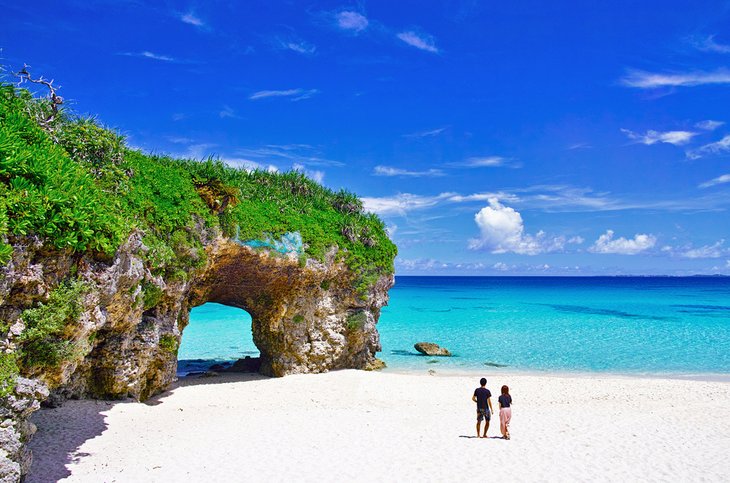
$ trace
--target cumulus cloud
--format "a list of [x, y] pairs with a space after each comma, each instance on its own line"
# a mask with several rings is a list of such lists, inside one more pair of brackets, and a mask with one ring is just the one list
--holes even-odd
[[255, 92], [249, 96], [249, 100], [256, 100], [274, 97], [283, 97], [290, 98], [290, 100], [295, 101], [311, 98], [313, 96], [319, 93], [319, 89], [308, 89], [296, 88], [298, 89], [278, 90], [264, 90]]
[[710, 120], [705, 120], [696, 123], [695, 126], [696, 127], [703, 130], [712, 131], [725, 124], [726, 123], [722, 121]]
[[374, 175], [378, 176], [399, 177], [440, 177], [446, 175], [441, 169], [430, 169], [423, 171], [415, 171], [379, 165], [374, 168]]
[[730, 151], [730, 135], [726, 135], [719, 141], [704, 145], [694, 150], [689, 150], [686, 154], [689, 159], [698, 159], [706, 155], [721, 154]]
[[699, 187], [702, 188], [706, 188], [721, 184], [728, 183], [730, 183], [730, 174], [725, 174], [720, 176], [706, 182], [700, 184]]
[[585, 240], [583, 237], [579, 236], [574, 236], [567, 240], [567, 243], [570, 244], [574, 244], [579, 245], [577, 244], [582, 244], [586, 241]]
[[621, 132], [627, 135], [628, 138], [640, 143], [647, 145], [652, 145], [658, 143], [667, 143], [675, 145], [681, 145], [689, 143], [693, 137], [698, 134], [694, 132], [684, 131], [673, 131], [661, 132], [653, 130], [649, 130], [644, 134], [640, 134], [627, 129], [621, 129]]
[[621, 79], [621, 83], [628, 87], [647, 89], [665, 87], [693, 86], [719, 84], [726, 84], [730, 83], [730, 71], [723, 69], [719, 69], [713, 72], [705, 72], [699, 71], [683, 73], [654, 73], [638, 70], [632, 70], [625, 76]]
[[687, 249], [679, 253], [679, 256], [683, 258], [693, 259], [714, 258], [720, 258], [725, 256], [728, 252], [724, 245], [725, 240], [721, 240], [711, 245], [705, 245], [701, 247]]
[[607, 254], [613, 254], [634, 255], [645, 251], [655, 246], [657, 238], [652, 235], [642, 234], [636, 234], [633, 239], [629, 239], [622, 237], [614, 239], [614, 230], [607, 230], [605, 234], [601, 235], [588, 250], [594, 253]]
[[364, 30], [368, 27], [369, 23], [368, 19], [360, 13], [355, 11], [346, 11], [348, 10], [339, 12], [334, 16], [338, 27], [343, 30], [358, 33]]
[[562, 237], [548, 238], [544, 232], [540, 231], [534, 236], [525, 233], [523, 220], [520, 213], [510, 207], [504, 206], [495, 198], [491, 198], [488, 206], [481, 209], [475, 216], [475, 221], [480, 230], [480, 237], [469, 241], [469, 249], [484, 249], [496, 254], [510, 252], [520, 254], [529, 255], [562, 250], [566, 240]]
[[398, 38], [405, 43], [411, 46], [421, 50], [433, 53], [439, 53], [439, 49], [436, 47], [434, 38], [430, 35], [414, 32], [416, 31], [405, 31], [397, 34], [397, 38]]

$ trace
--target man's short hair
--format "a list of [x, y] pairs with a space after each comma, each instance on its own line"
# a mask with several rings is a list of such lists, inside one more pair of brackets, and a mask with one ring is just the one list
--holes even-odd
[[480, 380], [480, 384], [483, 386], [485, 386], [487, 383], [487, 379], [485, 378], [481, 378]]

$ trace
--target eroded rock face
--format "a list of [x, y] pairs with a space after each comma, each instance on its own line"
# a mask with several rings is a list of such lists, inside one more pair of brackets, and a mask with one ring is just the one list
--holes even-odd
[[[130, 397], [141, 400], [165, 390], [176, 377], [178, 346], [192, 307], [208, 302], [216, 302], [244, 309], [251, 314], [254, 340], [261, 353], [261, 373], [274, 376], [349, 368], [377, 367], [376, 353], [381, 348], [376, 327], [381, 307], [387, 303], [389, 289], [394, 283], [393, 275], [384, 275], [364, 293], [356, 291], [353, 275], [345, 265], [336, 261], [336, 252], [332, 252], [323, 263], [245, 246], [215, 233], [205, 233], [207, 264], [189, 274], [187, 280], [166, 280], [149, 272], [142, 259], [146, 250], [140, 233], [133, 233], [112, 260], [102, 261], [89, 257], [46, 251], [36, 239], [17, 240], [12, 262], [0, 269], [0, 318], [11, 328], [0, 336], [0, 350], [14, 350], [14, 339], [24, 328], [21, 313], [39, 301], [45, 301], [52, 290], [74, 270], [89, 288], [81, 297], [82, 313], [68, 335], [75, 347], [74, 356], [52, 369], [37, 369], [30, 374], [0, 409], [0, 482], [6, 473], [13, 481], [26, 471], [31, 459], [23, 447], [32, 433], [27, 418], [51, 392], [49, 400], [53, 405], [69, 397], [120, 398]], [[145, 308], [144, 291], [154, 287], [161, 294], [153, 306]]]

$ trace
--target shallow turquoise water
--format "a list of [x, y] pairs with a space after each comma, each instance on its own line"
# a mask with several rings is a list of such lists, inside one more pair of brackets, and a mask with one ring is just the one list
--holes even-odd
[[[383, 348], [379, 355], [392, 370], [463, 369], [485, 369], [485, 362], [505, 365], [514, 370], [542, 371], [687, 374], [706, 373], [730, 374], [730, 278], [697, 277], [685, 278], [608, 277], [586, 278], [472, 277], [398, 277], [396, 286], [390, 292], [390, 305], [384, 308], [378, 327]], [[191, 323], [185, 331], [179, 355], [180, 359], [204, 359], [227, 360], [259, 353], [252, 342], [249, 317], [245, 312], [215, 304], [206, 304], [191, 311]], [[433, 358], [418, 355], [412, 347], [417, 341], [432, 341], [450, 349], [456, 355], [451, 358]]]

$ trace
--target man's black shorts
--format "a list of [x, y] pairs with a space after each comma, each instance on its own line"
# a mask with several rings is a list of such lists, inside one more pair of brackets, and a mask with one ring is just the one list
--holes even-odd
[[483, 419], [487, 421], [490, 421], [491, 415], [489, 409], [478, 409], [477, 412], [477, 421], [482, 421]]

